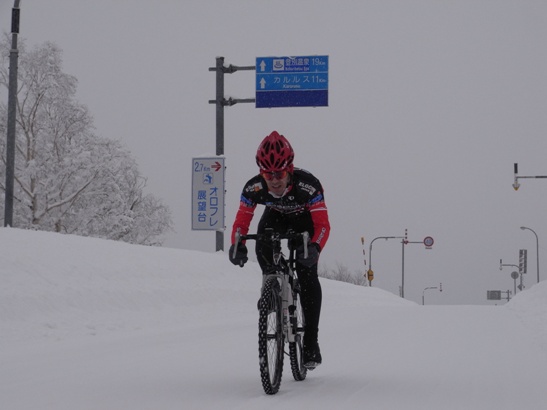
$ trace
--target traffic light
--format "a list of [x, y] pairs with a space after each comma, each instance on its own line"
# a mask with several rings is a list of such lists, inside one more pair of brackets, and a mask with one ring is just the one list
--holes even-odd
[[525, 249], [520, 249], [519, 252], [519, 273], [524, 274], [528, 273], [527, 272], [527, 250]]

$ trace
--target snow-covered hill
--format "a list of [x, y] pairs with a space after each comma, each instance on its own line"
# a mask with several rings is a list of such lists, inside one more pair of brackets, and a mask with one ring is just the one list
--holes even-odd
[[303, 382], [294, 382], [287, 365], [280, 391], [275, 397], [263, 394], [258, 373], [256, 307], [260, 284], [259, 266], [252, 262], [242, 269], [232, 266], [223, 253], [211, 254], [192, 251], [138, 246], [96, 239], [4, 228], [0, 229], [0, 245], [3, 257], [0, 266], [0, 397], [1, 409], [77, 410], [82, 409], [270, 409], [292, 405], [300, 408], [329, 409], [544, 409], [547, 396], [547, 281], [521, 293], [505, 306], [420, 306], [381, 290], [322, 280], [324, 297], [320, 334], [324, 363]]

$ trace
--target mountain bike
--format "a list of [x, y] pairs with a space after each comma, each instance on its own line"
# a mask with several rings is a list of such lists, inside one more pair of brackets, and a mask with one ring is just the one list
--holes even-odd
[[[309, 240], [309, 232], [297, 233], [290, 231], [285, 234], [276, 233], [271, 231], [261, 234], [240, 235], [239, 230], [236, 234], [236, 250], [238, 242], [248, 240], [257, 240], [263, 242], [272, 249], [273, 263], [263, 274], [261, 294], [258, 304], [259, 314], [259, 330], [258, 334], [259, 362], [262, 385], [264, 390], [268, 394], [276, 394], [280, 387], [283, 369], [284, 355], [288, 354], [293, 376], [296, 381], [301, 381], [306, 378], [307, 370], [303, 365], [303, 343], [305, 320], [300, 300], [300, 288], [297, 274], [295, 270], [295, 244], [300, 238], [304, 246], [304, 257], [307, 258], [307, 247]], [[289, 257], [287, 260], [282, 252], [282, 241], [288, 239]], [[288, 343], [288, 353], [284, 351], [284, 344]]]

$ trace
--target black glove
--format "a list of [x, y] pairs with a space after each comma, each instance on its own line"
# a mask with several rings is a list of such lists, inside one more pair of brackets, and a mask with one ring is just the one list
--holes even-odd
[[229, 252], [229, 259], [234, 265], [238, 265], [243, 268], [244, 264], [248, 261], [247, 253], [248, 253], [247, 249], [245, 245], [241, 243], [239, 243], [234, 258], [234, 249], [235, 245], [233, 243], [231, 246]]
[[299, 245], [296, 249], [296, 255], [295, 253], [297, 263], [309, 268], [318, 263], [319, 256], [320, 252], [320, 248], [317, 243], [313, 243], [308, 246], [308, 258], [304, 258], [304, 245]]

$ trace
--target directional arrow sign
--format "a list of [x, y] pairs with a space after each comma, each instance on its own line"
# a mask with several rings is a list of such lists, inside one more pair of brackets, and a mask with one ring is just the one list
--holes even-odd
[[224, 224], [225, 192], [224, 157], [198, 157], [192, 159], [192, 230], [209, 230], [224, 231]]
[[256, 108], [262, 108], [307, 106], [328, 106], [328, 56], [300, 56], [296, 57], [257, 57], [256, 62]]

